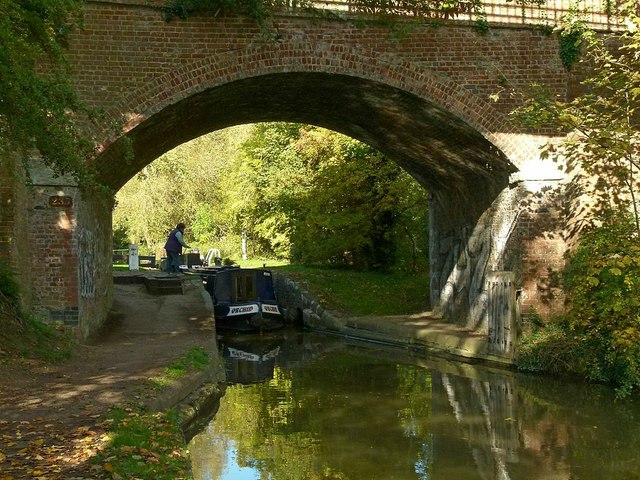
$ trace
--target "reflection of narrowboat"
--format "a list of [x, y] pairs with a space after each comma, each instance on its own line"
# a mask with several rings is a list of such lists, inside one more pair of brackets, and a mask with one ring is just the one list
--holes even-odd
[[226, 377], [228, 382], [246, 384], [258, 383], [270, 380], [273, 376], [276, 358], [280, 350], [279, 342], [269, 338], [267, 342], [254, 339], [248, 342], [241, 342], [236, 338], [223, 338], [221, 345], [221, 349], [225, 362]]
[[211, 296], [213, 301], [216, 323], [216, 328], [237, 331], [266, 331], [284, 327], [284, 319], [282, 310], [276, 299], [271, 271], [264, 269], [244, 269], [237, 267], [206, 268], [199, 272], [204, 281], [206, 290]]

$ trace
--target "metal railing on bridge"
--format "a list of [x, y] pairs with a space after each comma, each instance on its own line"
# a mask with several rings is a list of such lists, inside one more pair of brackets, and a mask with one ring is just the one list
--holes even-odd
[[[619, 30], [622, 23], [616, 17], [618, 6], [623, 0], [264, 0], [267, 5], [276, 10], [281, 9], [297, 12], [312, 10], [332, 12], [338, 15], [352, 16], [361, 16], [418, 18], [432, 21], [445, 20], [476, 22], [481, 19], [489, 24], [543, 26], [554, 26], [567, 14], [577, 12], [587, 25], [598, 30]], [[88, 0], [89, 3], [112, 3], [151, 7], [166, 11], [171, 9], [164, 0]], [[198, 8], [182, 6], [180, 11], [172, 11], [171, 16], [188, 16], [191, 10], [198, 10]], [[640, 14], [640, 1], [637, 12]]]
[[600, 30], [617, 29], [620, 25], [616, 19], [616, 0], [463, 0], [332, 0], [301, 2], [294, 0], [275, 0], [273, 4], [294, 9], [308, 7], [330, 11], [340, 14], [420, 18], [431, 20], [451, 20], [476, 22], [480, 18], [489, 24], [554, 26], [569, 14], [576, 15], [590, 27]]

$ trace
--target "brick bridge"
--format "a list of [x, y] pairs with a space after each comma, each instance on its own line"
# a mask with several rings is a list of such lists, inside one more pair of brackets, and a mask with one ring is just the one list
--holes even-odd
[[[537, 148], [548, 139], [544, 132], [527, 132], [516, 127], [506, 116], [514, 106], [508, 91], [523, 90], [533, 82], [545, 83], [562, 98], [567, 98], [576, 79], [562, 66], [557, 38], [523, 23], [522, 11], [492, 10], [489, 33], [479, 33], [471, 21], [444, 22], [440, 27], [407, 22], [404, 34], [395, 36], [389, 27], [373, 23], [358, 26], [340, 19], [320, 19], [294, 12], [277, 14], [267, 34], [248, 18], [196, 15], [167, 22], [161, 10], [147, 0], [88, 0], [82, 27], [69, 38], [69, 57], [80, 98], [105, 112], [99, 121], [88, 126], [100, 149], [93, 163], [101, 180], [116, 191], [152, 160], [177, 145], [214, 130], [240, 124], [267, 121], [301, 122], [333, 129], [370, 144], [401, 165], [432, 193], [430, 220], [431, 300], [444, 315], [459, 323], [487, 332], [491, 315], [491, 272], [511, 272], [521, 310], [546, 316], [563, 305], [552, 278], [561, 267], [570, 218], [564, 208], [564, 176], [553, 164], [540, 160]], [[76, 328], [81, 337], [88, 337], [102, 325], [112, 301], [111, 254], [111, 195], [86, 192], [66, 179], [53, 177], [34, 160], [32, 186], [25, 186], [18, 173], [2, 180], [2, 239], [0, 252], [11, 259], [27, 294], [24, 301], [47, 318]]]

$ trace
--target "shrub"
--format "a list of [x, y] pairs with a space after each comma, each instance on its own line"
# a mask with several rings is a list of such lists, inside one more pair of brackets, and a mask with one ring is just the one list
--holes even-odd
[[640, 246], [633, 220], [620, 214], [612, 214], [605, 218], [601, 226], [593, 228], [583, 234], [580, 244], [570, 257], [564, 274], [565, 286], [570, 304], [567, 320], [568, 331], [576, 336], [581, 348], [591, 358], [585, 358], [585, 374], [589, 379], [616, 383], [619, 396], [627, 395], [640, 386]]
[[20, 316], [20, 309], [19, 286], [14, 277], [12, 272], [7, 264], [1, 261], [0, 262], [0, 316], [3, 317], [2, 320], [8, 320], [18, 321]]
[[560, 375], [573, 374], [585, 375], [581, 368], [583, 355], [575, 338], [571, 336], [562, 319], [556, 319], [547, 323], [525, 324], [520, 341], [516, 361], [517, 369], [532, 372], [542, 372]]

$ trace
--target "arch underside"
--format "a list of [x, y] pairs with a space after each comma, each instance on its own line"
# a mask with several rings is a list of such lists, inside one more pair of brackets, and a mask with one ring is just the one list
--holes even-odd
[[[362, 141], [376, 148], [403, 167], [434, 194], [467, 200], [467, 214], [479, 207], [473, 216], [477, 217], [486, 206], [486, 202], [506, 186], [509, 175], [516, 169], [499, 150], [468, 124], [429, 101], [387, 85], [353, 76], [308, 72], [304, 73], [282, 73], [252, 77], [207, 89], [162, 109], [127, 133], [128, 141], [116, 141], [97, 160], [96, 165], [101, 182], [117, 190], [142, 168], [167, 151], [182, 143], [215, 130], [241, 124], [271, 121], [282, 121], [312, 124], [337, 131]], [[125, 145], [131, 145], [133, 152], [125, 153]]]

